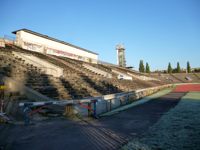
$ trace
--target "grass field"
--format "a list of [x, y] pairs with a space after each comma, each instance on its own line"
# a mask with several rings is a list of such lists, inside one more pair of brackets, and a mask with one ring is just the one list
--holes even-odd
[[183, 97], [176, 107], [172, 109], [161, 117], [161, 118], [156, 124], [152, 126], [148, 132], [144, 134], [141, 138], [135, 139], [122, 148], [124, 150], [153, 150], [157, 149], [168, 150], [196, 150], [200, 149], [200, 92], [190, 92]]

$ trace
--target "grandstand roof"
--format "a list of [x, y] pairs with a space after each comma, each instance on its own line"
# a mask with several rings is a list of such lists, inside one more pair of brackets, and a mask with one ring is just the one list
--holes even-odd
[[79, 47], [74, 45], [60, 40], [50, 37], [46, 35], [35, 32], [28, 29], [23, 28], [25, 29], [21, 29], [11, 32], [14, 34], [15, 34], [19, 31], [23, 31], [27, 32], [31, 34], [33, 34], [37, 36], [39, 36], [43, 38], [44, 38], [57, 42], [70, 46], [76, 48], [80, 49], [84, 51], [98, 55], [98, 53], [93, 52], [89, 50]]

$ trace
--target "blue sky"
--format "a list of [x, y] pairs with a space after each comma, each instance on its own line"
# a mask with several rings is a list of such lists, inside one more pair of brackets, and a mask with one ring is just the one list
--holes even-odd
[[0, 0], [0, 37], [7, 35], [14, 36], [11, 32], [21, 28], [25, 28], [44, 34], [46, 34], [53, 37], [99, 53], [99, 59], [112, 63], [116, 63], [116, 53], [115, 46], [119, 43], [123, 43], [126, 48], [126, 57], [128, 66], [134, 66], [137, 70], [141, 59], [149, 63], [151, 70], [162, 69], [166, 69], [169, 62], [171, 62], [172, 67], [176, 67], [176, 63], [180, 62], [181, 67], [185, 68], [187, 60], [189, 61], [192, 67], [200, 67], [200, 0], [70, 0]]

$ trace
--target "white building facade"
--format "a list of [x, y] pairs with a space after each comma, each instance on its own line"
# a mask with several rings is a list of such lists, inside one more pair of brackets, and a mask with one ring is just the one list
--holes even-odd
[[16, 39], [15, 44], [20, 47], [27, 50], [38, 52], [46, 54], [54, 55], [59, 56], [66, 57], [74, 59], [92, 63], [97, 63], [98, 61], [98, 54], [93, 52], [79, 47], [66, 42], [55, 39], [50, 37], [46, 35], [41, 34], [27, 29], [23, 29], [15, 31], [12, 33], [16, 34]]

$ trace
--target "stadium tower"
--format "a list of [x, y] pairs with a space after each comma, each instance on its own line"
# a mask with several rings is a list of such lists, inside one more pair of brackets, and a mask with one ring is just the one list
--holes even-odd
[[126, 67], [125, 53], [125, 49], [123, 45], [122, 44], [118, 44], [116, 47], [117, 53], [117, 64], [122, 67]]

